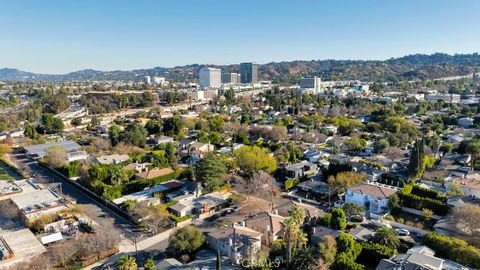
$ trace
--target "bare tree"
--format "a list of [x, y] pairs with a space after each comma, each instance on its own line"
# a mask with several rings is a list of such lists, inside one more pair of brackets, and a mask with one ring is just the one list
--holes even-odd
[[47, 164], [53, 167], [59, 167], [64, 164], [67, 160], [67, 153], [64, 147], [57, 147], [53, 146], [46, 150], [46, 160]]
[[280, 195], [280, 190], [273, 177], [269, 174], [265, 172], [261, 171], [256, 173], [250, 178], [242, 178], [241, 187], [245, 192], [246, 194], [260, 198], [268, 198], [272, 211], [275, 207], [275, 199]]
[[466, 204], [466, 205], [454, 208], [452, 213], [451, 218], [455, 223], [458, 228], [463, 232], [471, 236], [475, 234], [480, 232], [480, 206], [472, 204]]
[[388, 146], [390, 147], [386, 147], [383, 152], [387, 158], [388, 157], [393, 162], [398, 159], [402, 157], [403, 157], [404, 153], [402, 149], [398, 147]]

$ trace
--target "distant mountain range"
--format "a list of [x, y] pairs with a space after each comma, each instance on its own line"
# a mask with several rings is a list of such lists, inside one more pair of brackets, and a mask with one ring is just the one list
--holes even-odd
[[[406, 79], [410, 80], [417, 79], [437, 78], [470, 74], [480, 70], [480, 57], [479, 53], [450, 55], [441, 53], [431, 55], [417, 54], [382, 61], [370, 60], [314, 60], [308, 61], [302, 60], [286, 62], [273, 62], [260, 65], [259, 74], [262, 79], [285, 83], [297, 83], [302, 76], [315, 75], [320, 76], [324, 80], [339, 80], [392, 81]], [[143, 69], [127, 71], [101, 71], [89, 69], [77, 71], [61, 75], [43, 74], [33, 73], [10, 68], [0, 69], [0, 80], [37, 80], [52, 81], [119, 80], [127, 80], [140, 81], [145, 76], [162, 76], [171, 81], [185, 81], [197, 77], [199, 69], [206, 65], [194, 64], [193, 65], [179, 66], [171, 68], [157, 67], [149, 69]], [[208, 65], [221, 68], [223, 72], [238, 72], [238, 65]]]

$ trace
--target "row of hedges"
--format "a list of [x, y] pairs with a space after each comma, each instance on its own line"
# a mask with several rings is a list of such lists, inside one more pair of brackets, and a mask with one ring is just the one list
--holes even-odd
[[449, 209], [447, 204], [441, 201], [425, 197], [421, 197], [417, 195], [411, 194], [401, 194], [402, 206], [422, 211], [424, 208], [432, 210], [434, 214], [442, 216], [448, 214]]
[[411, 194], [413, 194], [421, 197], [425, 197], [433, 199], [442, 201], [446, 199], [445, 198], [443, 195], [441, 195], [439, 191], [421, 187], [417, 185], [415, 185], [412, 187]]
[[424, 208], [432, 210], [436, 215], [446, 215], [449, 210], [448, 206], [445, 201], [445, 198], [436, 191], [431, 190], [420, 187], [412, 184], [409, 184], [404, 186], [399, 195], [401, 201], [401, 205], [405, 207], [411, 208], [422, 211]]
[[128, 182], [124, 184], [122, 190], [122, 194], [129, 194], [143, 190], [148, 187], [151, 187], [162, 183], [176, 178], [181, 172], [181, 170], [178, 170], [174, 172], [169, 174], [154, 178], [150, 179], [145, 179], [133, 180]]
[[388, 259], [397, 254], [397, 249], [392, 249], [386, 246], [379, 244], [370, 242], [362, 241], [357, 241], [362, 245], [362, 249], [356, 261], [361, 264], [369, 266], [376, 267], [382, 259]]
[[436, 252], [436, 256], [443, 258], [449, 259], [469, 267], [476, 268], [480, 269], [480, 250], [470, 245], [466, 242], [460, 239], [446, 236], [438, 234], [433, 232], [430, 232], [424, 236], [424, 243]]

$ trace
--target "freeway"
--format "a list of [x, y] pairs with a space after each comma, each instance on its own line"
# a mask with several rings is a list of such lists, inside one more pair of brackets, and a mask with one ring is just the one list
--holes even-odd
[[46, 180], [51, 183], [61, 183], [62, 195], [72, 198], [77, 204], [83, 208], [85, 214], [99, 225], [105, 225], [109, 224], [118, 230], [122, 235], [131, 240], [136, 237], [140, 236], [137, 226], [136, 226], [124, 218], [120, 216], [102, 204], [89, 197], [80, 189], [76, 187], [59, 177], [42, 167], [37, 162], [33, 162], [24, 155], [19, 154], [9, 155], [9, 160], [24, 172], [24, 174], [35, 174], [36, 178], [41, 178]]

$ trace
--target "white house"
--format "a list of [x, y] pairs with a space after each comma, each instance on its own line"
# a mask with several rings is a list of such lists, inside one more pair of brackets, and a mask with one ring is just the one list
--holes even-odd
[[458, 121], [458, 126], [465, 128], [468, 128], [473, 125], [474, 120], [472, 118], [468, 117], [462, 117], [464, 118], [459, 118]]
[[251, 261], [261, 249], [261, 240], [262, 234], [244, 226], [244, 224], [240, 225], [233, 224], [232, 227], [224, 227], [209, 233], [207, 237], [208, 242], [213, 250], [218, 250], [223, 256], [228, 256], [233, 263], [238, 264], [243, 260], [247, 260]]
[[365, 208], [369, 212], [377, 215], [382, 214], [388, 212], [389, 208], [389, 197], [396, 193], [397, 189], [382, 185], [367, 183], [361, 183], [348, 188], [345, 198], [345, 203], [353, 203]]
[[95, 158], [95, 162], [97, 163], [104, 164], [116, 164], [124, 162], [129, 160], [130, 158], [128, 155], [124, 154], [123, 155], [117, 154], [111, 154], [113, 155], [100, 156]]

